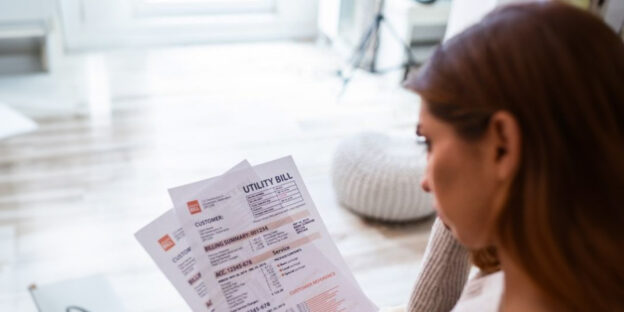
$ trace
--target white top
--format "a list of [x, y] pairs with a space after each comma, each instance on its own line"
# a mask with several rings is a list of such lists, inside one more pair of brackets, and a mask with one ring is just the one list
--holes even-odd
[[469, 280], [464, 289], [456, 305], [452, 310], [454, 312], [471, 312], [475, 311], [490, 312], [494, 312], [498, 311], [504, 286], [504, 276], [502, 270], [485, 276], [479, 276]]

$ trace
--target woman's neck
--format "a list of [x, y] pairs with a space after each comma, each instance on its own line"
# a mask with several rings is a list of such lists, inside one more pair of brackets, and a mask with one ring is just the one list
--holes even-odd
[[499, 247], [498, 254], [501, 263], [501, 267], [504, 274], [504, 290], [500, 305], [500, 312], [529, 311], [551, 311], [546, 303], [545, 297], [531, 280], [527, 274], [503, 251]]

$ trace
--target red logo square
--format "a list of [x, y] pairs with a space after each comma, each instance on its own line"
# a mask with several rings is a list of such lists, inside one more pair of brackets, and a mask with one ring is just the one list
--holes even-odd
[[194, 214], [199, 213], [201, 212], [201, 208], [199, 203], [198, 200], [194, 200], [194, 201], [187, 202], [187, 206], [189, 210], [190, 214]]
[[159, 243], [164, 250], [167, 251], [176, 245], [169, 235], [166, 235], [164, 236], [158, 240]]

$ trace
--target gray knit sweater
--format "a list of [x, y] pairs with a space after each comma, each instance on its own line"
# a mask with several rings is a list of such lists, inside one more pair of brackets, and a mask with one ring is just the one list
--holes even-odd
[[407, 311], [412, 312], [450, 311], [454, 307], [460, 296], [467, 280], [471, 265], [469, 253], [453, 236], [440, 220], [436, 219], [433, 225], [428, 243], [425, 252], [419, 274], [407, 307]]

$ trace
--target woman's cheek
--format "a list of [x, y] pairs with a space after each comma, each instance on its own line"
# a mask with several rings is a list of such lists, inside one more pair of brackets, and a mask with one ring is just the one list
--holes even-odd
[[431, 179], [433, 182], [434, 194], [436, 209], [443, 220], [444, 220], [451, 225], [455, 223], [454, 213], [455, 207], [456, 209], [455, 201], [453, 177], [454, 168], [449, 164], [439, 160], [443, 160], [445, 159], [440, 159], [436, 162], [434, 162], [431, 168]]

